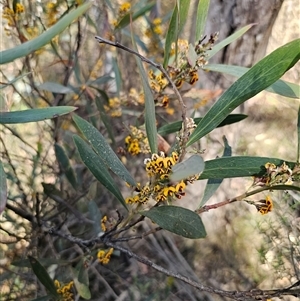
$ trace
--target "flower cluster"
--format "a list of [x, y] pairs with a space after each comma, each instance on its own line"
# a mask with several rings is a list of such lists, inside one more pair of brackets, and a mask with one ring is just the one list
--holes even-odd
[[112, 254], [114, 250], [115, 249], [111, 248], [107, 251], [103, 250], [99, 250], [97, 254], [98, 261], [103, 264], [108, 264], [110, 260]]
[[173, 108], [169, 108], [169, 97], [165, 94], [163, 93], [165, 89], [168, 85], [168, 81], [166, 77], [160, 72], [159, 74], [155, 75], [152, 69], [148, 72], [148, 76], [150, 80], [150, 85], [151, 89], [156, 93], [155, 98], [157, 102], [157, 106], [160, 106], [166, 108], [166, 113], [170, 115], [174, 114], [174, 110]]
[[133, 155], [137, 155], [141, 153], [150, 153], [150, 149], [147, 137], [145, 131], [143, 131], [133, 126], [130, 126], [130, 135], [129, 135], [125, 138], [125, 142], [126, 148], [129, 153]]
[[[198, 69], [202, 67], [207, 63], [206, 56], [206, 51], [211, 49], [217, 39], [218, 34], [212, 35], [207, 43], [202, 43], [203, 41], [199, 41], [197, 45], [194, 48], [190, 50], [190, 46], [186, 40], [178, 40], [177, 47], [178, 52], [177, 54], [178, 58], [178, 62], [176, 67], [172, 66], [168, 66], [168, 72], [178, 88], [182, 86], [185, 81], [192, 85], [198, 80]], [[171, 54], [175, 52], [175, 45], [173, 42]], [[193, 53], [193, 55], [190, 54]]]
[[112, 98], [110, 98], [108, 102], [108, 105], [104, 105], [104, 108], [106, 112], [107, 113], [112, 117], [118, 117], [122, 116], [122, 113], [121, 102], [120, 98], [116, 97]]
[[[254, 185], [261, 186], [271, 186], [283, 184], [286, 185], [292, 185], [294, 180], [294, 171], [292, 171], [290, 167], [284, 162], [279, 166], [277, 166], [273, 163], [267, 162], [264, 167], [265, 167], [266, 171], [265, 175], [261, 177], [255, 177], [254, 180]], [[294, 169], [298, 168], [297, 167], [296, 165]]]
[[105, 215], [101, 220], [101, 228], [103, 232], [106, 232], [107, 229], [106, 224], [107, 220], [107, 216]]
[[267, 214], [267, 213], [272, 211], [273, 207], [273, 203], [270, 197], [268, 195], [266, 198], [261, 200], [258, 202], [254, 203], [254, 204], [259, 212], [263, 215]]
[[118, 12], [117, 20], [115, 20], [112, 22], [115, 27], [119, 24], [120, 20], [128, 13], [131, 8], [131, 4], [129, 2], [125, 2], [121, 5], [120, 6]]
[[154, 56], [158, 54], [157, 60], [161, 59], [161, 55], [163, 52], [163, 50], [161, 42], [161, 38], [163, 34], [162, 19], [160, 18], [155, 18], [149, 25], [147, 29], [145, 31], [145, 35], [148, 39], [147, 43], [148, 51]]
[[[8, 8], [10, 7], [5, 7], [3, 10], [2, 17], [7, 20], [7, 26], [11, 28], [16, 26], [18, 20], [20, 20], [20, 14], [24, 12], [25, 11], [24, 6], [20, 3], [16, 3], [16, 6], [15, 4], [14, 9]], [[4, 28], [5, 31], [7, 36], [10, 36], [10, 29], [8, 28]]]
[[139, 93], [135, 88], [131, 88], [128, 95], [127, 99], [127, 103], [130, 104], [137, 106], [140, 105], [144, 105], [145, 101], [144, 100], [144, 93], [142, 92]]
[[147, 202], [152, 198], [157, 202], [164, 201], [171, 201], [175, 197], [179, 199], [186, 194], [184, 191], [186, 187], [188, 182], [192, 183], [193, 179], [189, 179], [183, 180], [178, 183], [172, 183], [168, 180], [171, 173], [172, 167], [177, 163], [178, 159], [178, 154], [174, 151], [171, 156], [167, 156], [162, 152], [159, 154], [153, 154], [151, 158], [148, 158], [144, 161], [147, 174], [150, 179], [149, 183], [142, 187], [139, 185], [134, 189], [138, 193], [131, 197], [129, 197], [125, 200], [127, 204], [141, 203], [143, 204]]
[[54, 284], [57, 289], [57, 293], [61, 295], [62, 296], [62, 300], [67, 301], [72, 301], [74, 300], [73, 293], [71, 293], [71, 290], [74, 284], [74, 282], [72, 281], [67, 284], [66, 283], [63, 287], [61, 284], [57, 279], [56, 281], [55, 279]]
[[46, 6], [47, 15], [46, 13], [47, 19], [47, 24], [49, 27], [53, 25], [57, 22], [57, 16], [58, 12], [57, 7], [58, 9], [58, 3], [48, 2]]

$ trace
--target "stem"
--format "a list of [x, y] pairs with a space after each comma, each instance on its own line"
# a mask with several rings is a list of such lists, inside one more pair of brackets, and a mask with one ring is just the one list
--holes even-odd
[[185, 150], [185, 146], [188, 139], [187, 130], [186, 110], [186, 106], [179, 92], [179, 91], [167, 72], [163, 67], [161, 64], [158, 64], [147, 58], [142, 55], [136, 51], [123, 45], [118, 42], [114, 42], [103, 38], [99, 36], [95, 36], [95, 39], [100, 43], [108, 44], [109, 45], [124, 50], [137, 56], [143, 61], [156, 68], [161, 71], [168, 80], [171, 85], [174, 92], [178, 98], [181, 107], [183, 124], [183, 141], [182, 150], [180, 155], [179, 162], [183, 159], [186, 152]]

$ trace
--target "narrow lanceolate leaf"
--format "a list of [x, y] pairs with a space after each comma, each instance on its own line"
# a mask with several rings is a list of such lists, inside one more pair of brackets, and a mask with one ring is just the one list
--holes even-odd
[[25, 77], [32, 72], [28, 72], [26, 73], [25, 73], [15, 78], [14, 78], [10, 81], [6, 83], [4, 83], [0, 85], [0, 89], [3, 89], [13, 84], [24, 77]]
[[[202, 174], [200, 175], [199, 180], [206, 179], [234, 178], [235, 177], [245, 177], [257, 175], [261, 176], [264, 175], [265, 171], [264, 165], [268, 162], [273, 163], [277, 166], [280, 166], [284, 161], [284, 160], [276, 158], [262, 157], [240, 156], [233, 157], [224, 157], [211, 160], [205, 162], [205, 168]], [[292, 170], [296, 163], [294, 162], [285, 162]]]
[[[181, 130], [182, 126], [182, 121], [177, 121], [172, 123], [171, 123], [161, 126], [158, 130], [158, 134], [163, 135], [165, 135], [177, 132]], [[241, 121], [248, 117], [247, 115], [243, 114], [231, 114], [227, 116], [217, 127], [221, 127], [227, 125]], [[202, 119], [201, 117], [198, 117], [194, 119], [195, 124], [197, 124], [197, 126]]]
[[1, 160], [0, 162], [0, 215], [4, 210], [6, 205], [7, 199], [7, 187], [6, 176]]
[[245, 33], [253, 26], [256, 24], [254, 23], [247, 25], [237, 31], [214, 46], [213, 46], [212, 50], [207, 51], [208, 56], [207, 58], [208, 60], [212, 57], [218, 52], [225, 47], [233, 42], [239, 38]]
[[[199, 208], [206, 204], [207, 202], [214, 194], [220, 186], [223, 181], [223, 178], [218, 178], [220, 179], [208, 179], [204, 192], [202, 199], [198, 207]], [[227, 157], [231, 156], [232, 152], [232, 150], [225, 136], [223, 136], [223, 140], [225, 145], [223, 155], [222, 157]]]
[[35, 109], [25, 110], [21, 111], [7, 112], [0, 112], [0, 124], [7, 124], [26, 123], [47, 120], [45, 119], [50, 119], [58, 117], [69, 113], [77, 109], [76, 107], [68, 106], [62, 106], [58, 107], [54, 107]]
[[190, 0], [177, 0], [171, 17], [166, 38], [164, 53], [164, 59], [163, 64], [164, 68], [166, 68], [169, 61], [170, 55], [171, 46], [174, 41], [176, 45], [177, 43], [178, 36], [187, 20], [189, 5], [190, 7]]
[[58, 83], [52, 82], [45, 82], [37, 87], [39, 88], [37, 89], [41, 90], [45, 90], [50, 92], [63, 94], [74, 93], [74, 89], [73, 89], [70, 87], [64, 86]]
[[210, 4], [210, 0], [200, 0], [198, 4], [197, 11], [196, 25], [195, 40], [197, 42], [201, 39], [204, 33], [205, 26], [208, 13], [209, 6]]
[[[157, 129], [156, 125], [155, 106], [153, 95], [149, 86], [148, 78], [147, 76], [140, 58], [136, 57], [136, 60], [141, 79], [144, 92], [145, 102], [145, 124], [146, 132], [150, 148], [152, 153], [157, 153], [158, 146], [157, 139]], [[137, 47], [134, 39], [132, 34], [132, 41], [135, 51], [137, 51]]]
[[54, 25], [48, 29], [36, 38], [26, 42], [11, 49], [0, 52], [0, 64], [3, 64], [11, 62], [18, 58], [26, 56], [31, 53], [39, 49], [49, 43], [54, 37], [60, 33], [75, 20], [91, 7], [92, 3], [91, 2], [82, 5], [73, 11], [69, 13], [63, 17]]
[[68, 157], [63, 147], [56, 143], [54, 146], [55, 152], [56, 157], [59, 164], [66, 177], [72, 186], [76, 191], [77, 188], [77, 179], [74, 170], [71, 165]]
[[83, 265], [83, 261], [82, 259], [75, 269], [73, 269], [73, 273], [74, 277], [73, 276], [75, 286], [77, 291], [82, 298], [88, 300], [91, 298], [91, 293], [89, 289], [89, 282], [88, 271]]
[[[294, 98], [300, 98], [300, 86], [296, 84], [281, 80], [277, 80], [276, 82], [267, 88], [265, 90], [269, 92], [277, 94], [285, 97]], [[239, 78], [240, 77], [246, 73], [249, 69], [249, 68], [238, 66], [231, 65], [215, 64], [208, 64], [203, 67], [204, 70], [209, 71], [213, 71], [228, 74]]]
[[119, 97], [120, 93], [122, 86], [122, 80], [119, 67], [117, 61], [117, 60], [114, 56], [112, 59], [112, 64], [115, 76], [115, 81], [117, 90], [117, 94]]
[[132, 186], [136, 186], [136, 183], [126, 168], [117, 156], [100, 132], [93, 126], [88, 122], [76, 115], [73, 115], [73, 119], [76, 124], [84, 136], [89, 142], [93, 147], [95, 151], [101, 158], [103, 162], [107, 165], [105, 166], [109, 168], [117, 175]]
[[74, 278], [74, 282], [76, 289], [81, 297], [84, 299], [89, 300], [91, 297], [91, 293], [88, 286], [84, 283], [78, 282], [80, 281], [76, 278]]
[[93, 233], [94, 235], [98, 235], [102, 230], [100, 224], [100, 220], [101, 222], [102, 217], [101, 213], [95, 201], [91, 200], [88, 204], [88, 210], [90, 219], [94, 222], [93, 225]]
[[161, 206], [159, 207], [154, 207], [148, 211], [139, 212], [143, 215], [149, 218], [158, 225], [162, 228], [176, 234], [184, 237], [193, 239], [204, 238], [206, 234], [205, 228], [200, 217], [194, 212], [190, 210], [181, 207], [171, 206]]
[[74, 134], [73, 138], [76, 146], [78, 150], [80, 156], [83, 162], [100, 183], [110, 191], [119, 201], [123, 206], [127, 209], [124, 199], [117, 185], [110, 174], [105, 163], [103, 161], [100, 156], [98, 156], [86, 142], [78, 136]]
[[171, 181], [177, 182], [190, 177], [201, 173], [204, 169], [205, 165], [203, 160], [201, 156], [197, 155], [193, 155], [186, 160], [182, 162], [178, 163], [172, 167], [172, 173], [170, 177]]
[[253, 66], [250, 70], [237, 80], [219, 99], [211, 108], [203, 118], [195, 130], [191, 135], [187, 145], [189, 146], [200, 139], [215, 128], [222, 121], [237, 107], [247, 100], [268, 87], [280, 78], [282, 75], [296, 64], [300, 58], [300, 39], [297, 39], [279, 48]]
[[299, 105], [298, 114], [297, 128], [298, 138], [298, 144], [297, 159], [298, 164], [300, 161], [300, 107]]
[[34, 273], [37, 277], [41, 283], [42, 283], [52, 296], [57, 298], [59, 296], [57, 292], [56, 288], [53, 281], [49, 275], [46, 269], [40, 264], [38, 260], [30, 256], [28, 256], [29, 261], [31, 265], [32, 269]]

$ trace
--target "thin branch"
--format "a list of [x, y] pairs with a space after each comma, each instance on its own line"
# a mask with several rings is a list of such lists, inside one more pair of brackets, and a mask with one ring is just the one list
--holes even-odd
[[95, 36], [95, 39], [100, 43], [108, 44], [109, 45], [124, 50], [137, 56], [143, 61], [156, 68], [162, 72], [163, 74], [168, 80], [171, 85], [174, 92], [178, 98], [181, 107], [183, 124], [183, 136], [184, 138], [181, 152], [179, 160], [180, 161], [182, 160], [186, 152], [185, 150], [185, 146], [188, 139], [187, 131], [186, 106], [179, 91], [167, 72], [163, 67], [161, 64], [158, 64], [147, 58], [142, 55], [136, 51], [123, 45], [118, 42], [114, 42], [103, 38], [99, 36]]
[[264, 186], [266, 187], [261, 187], [255, 190], [248, 192], [242, 194], [236, 197], [226, 200], [222, 202], [217, 203], [210, 205], [205, 205], [194, 211], [198, 214], [202, 214], [200, 213], [206, 212], [212, 209], [216, 209], [225, 205], [230, 204], [237, 201], [241, 201], [250, 196], [267, 190], [272, 190], [272, 186]]
[[50, 235], [54, 235], [59, 236], [81, 247], [90, 254], [89, 246], [94, 246], [98, 243], [102, 243], [107, 246], [111, 247], [124, 253], [134, 258], [140, 262], [166, 275], [182, 281], [190, 285], [199, 290], [229, 298], [235, 300], [239, 301], [252, 300], [267, 300], [267, 298], [276, 297], [283, 295], [290, 295], [299, 296], [300, 292], [300, 289], [291, 289], [300, 285], [300, 281], [298, 281], [294, 284], [287, 288], [283, 289], [266, 290], [262, 290], [256, 289], [248, 291], [227, 291], [219, 289], [204, 285], [189, 278], [179, 273], [170, 271], [144, 257], [142, 257], [128, 249], [124, 248], [116, 243], [111, 241], [106, 237], [99, 237], [89, 240], [85, 240], [75, 237], [70, 234], [63, 233], [53, 228], [50, 228], [47, 233]]

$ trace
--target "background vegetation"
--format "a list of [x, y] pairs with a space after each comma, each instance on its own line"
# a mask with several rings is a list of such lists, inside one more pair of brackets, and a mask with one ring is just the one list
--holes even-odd
[[[138, 1], [134, 2], [100, 1], [85, 4], [80, 1], [32, 2], [2, 1], [3, 33], [3, 50], [0, 54], [1, 72], [1, 162], [0, 179], [1, 187], [0, 262], [1, 300], [226, 300], [267, 300], [295, 300], [299, 295], [299, 162], [298, 132], [299, 85], [278, 81], [261, 99], [248, 99], [274, 83], [299, 60], [299, 39], [292, 35], [289, 43], [258, 63], [232, 86], [233, 82], [247, 71], [237, 66], [219, 65], [215, 57], [229, 45], [250, 34], [254, 24], [248, 24], [231, 33], [230, 38], [217, 40], [215, 32], [205, 31], [210, 1], [202, 1], [196, 7], [193, 1]], [[144, 200], [139, 196], [149, 179], [143, 161], [159, 151], [164, 151], [175, 169], [161, 172], [171, 177], [171, 181], [162, 181], [152, 174], [150, 186], [160, 185], [159, 192]], [[206, 73], [225, 74], [225, 81], [218, 75], [212, 87]], [[185, 121], [184, 117], [203, 118], [196, 130], [191, 120]], [[289, 75], [295, 83], [299, 77], [299, 65]], [[147, 64], [143, 64], [132, 50], [140, 53]], [[195, 17], [194, 28], [188, 29], [191, 17]], [[170, 148], [179, 155], [176, 160]], [[173, 79], [169, 84], [167, 74]]]

